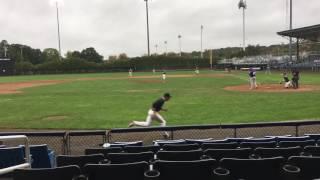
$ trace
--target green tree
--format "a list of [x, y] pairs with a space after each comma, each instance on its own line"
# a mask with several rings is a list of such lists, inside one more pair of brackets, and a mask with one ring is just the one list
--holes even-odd
[[57, 50], [53, 48], [46, 48], [48, 49], [44, 49], [42, 53], [41, 58], [42, 58], [44, 62], [59, 61], [59, 54], [58, 50]]
[[81, 58], [90, 62], [94, 62], [99, 63], [103, 62], [103, 56], [102, 56], [92, 47], [88, 48], [87, 48], [83, 50], [82, 50], [81, 54]]

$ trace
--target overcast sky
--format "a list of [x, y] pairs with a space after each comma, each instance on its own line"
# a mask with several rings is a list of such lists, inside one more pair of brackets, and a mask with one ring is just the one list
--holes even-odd
[[[106, 57], [124, 52], [131, 56], [139, 56], [145, 54], [147, 49], [145, 2], [141, 0], [65, 0], [60, 8], [62, 44], [62, 50], [64, 54], [69, 50], [81, 50], [88, 47], [95, 47], [99, 53]], [[242, 43], [242, 13], [237, 7], [238, 0], [151, 0], [149, 4], [150, 12], [151, 51], [155, 53], [155, 44], [159, 45], [158, 52], [164, 52], [164, 41], [168, 41], [168, 50], [177, 52], [179, 47], [177, 35], [182, 34], [182, 51], [200, 50], [200, 25], [204, 25], [204, 49], [238, 46]], [[55, 7], [50, 4], [50, 0], [0, 0], [0, 39], [6, 39], [10, 43], [19, 43], [42, 49], [47, 48], [57, 48], [57, 32]], [[278, 31], [286, 29], [286, 0], [247, 0], [248, 8], [246, 12], [247, 16], [247, 44], [269, 45], [288, 41], [276, 35]], [[294, 0], [294, 28], [311, 25], [318, 24], [320, 17], [320, 0]]]

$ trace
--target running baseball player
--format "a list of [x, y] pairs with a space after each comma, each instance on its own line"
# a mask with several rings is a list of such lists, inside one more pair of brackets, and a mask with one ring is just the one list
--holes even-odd
[[[148, 115], [145, 122], [138, 121], [134, 121], [129, 124], [129, 127], [139, 126], [142, 127], [149, 127], [152, 123], [153, 120], [155, 120], [159, 122], [161, 127], [165, 127], [166, 125], [166, 120], [161, 116], [160, 112], [163, 111], [167, 111], [167, 109], [163, 109], [162, 106], [163, 108], [164, 103], [170, 100], [171, 96], [169, 93], [165, 93], [161, 98], [154, 102], [148, 112]], [[168, 132], [165, 132], [165, 138], [169, 138], [170, 136]]]
[[249, 69], [249, 75], [250, 87], [251, 91], [252, 89], [256, 89], [258, 87], [256, 81], [256, 71], [252, 68]]

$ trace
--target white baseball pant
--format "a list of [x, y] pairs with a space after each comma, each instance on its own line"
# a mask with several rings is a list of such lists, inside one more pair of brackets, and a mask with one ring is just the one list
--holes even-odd
[[139, 126], [146, 127], [150, 126], [153, 120], [155, 120], [159, 122], [161, 127], [167, 126], [166, 125], [166, 121], [158, 112], [154, 112], [154, 111], [150, 109], [148, 112], [148, 115], [145, 122], [137, 121], [133, 121], [134, 125]]

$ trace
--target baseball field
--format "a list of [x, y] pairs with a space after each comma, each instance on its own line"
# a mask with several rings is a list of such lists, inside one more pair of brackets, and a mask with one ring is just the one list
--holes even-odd
[[274, 72], [270, 75], [259, 71], [257, 75], [258, 90], [249, 90], [247, 72], [201, 71], [200, 75], [195, 75], [193, 71], [176, 71], [167, 73], [168, 78], [165, 82], [161, 80], [161, 72], [155, 74], [151, 72], [135, 73], [133, 77], [129, 78], [127, 73], [84, 74], [66, 75], [45, 75], [2, 77], [0, 79], [0, 129], [99, 129], [127, 127], [128, 123], [133, 120], [145, 120], [150, 105], [165, 92], [170, 92], [173, 97], [165, 106], [170, 111], [162, 113], [169, 125], [219, 124], [257, 122], [299, 120], [309, 120], [320, 119], [320, 81], [319, 74], [301, 72], [301, 90], [286, 89], [280, 84], [281, 78], [281, 72]]

